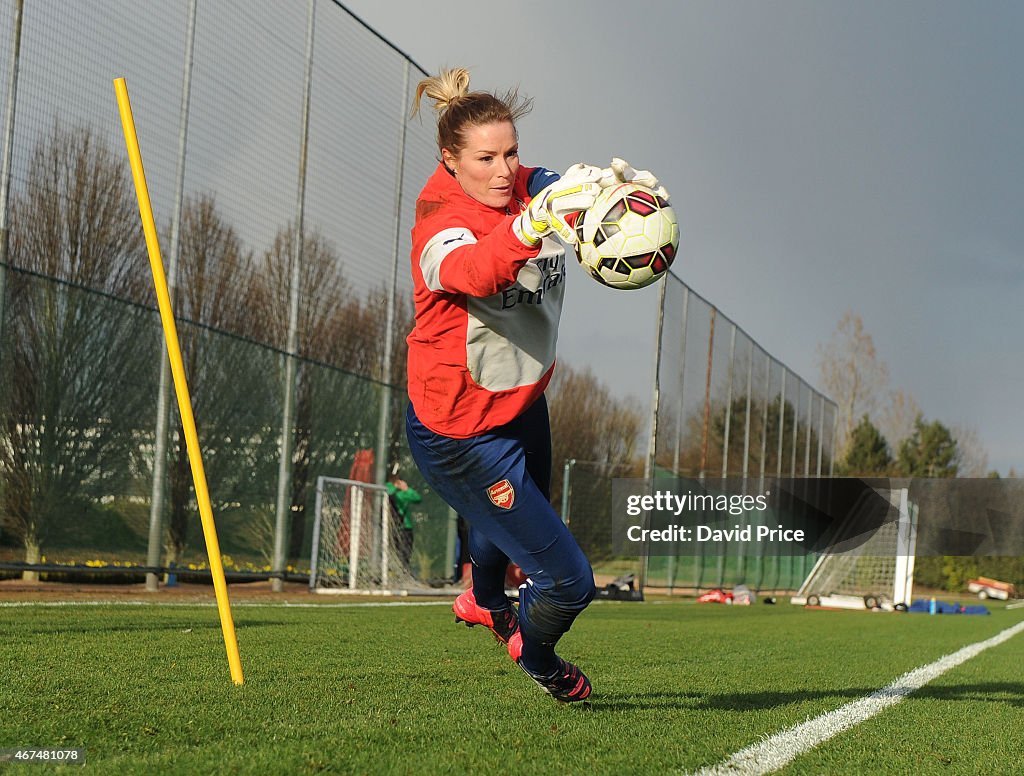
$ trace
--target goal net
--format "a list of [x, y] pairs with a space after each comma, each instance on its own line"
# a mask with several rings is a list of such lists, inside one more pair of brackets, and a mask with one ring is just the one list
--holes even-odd
[[884, 522], [866, 537], [859, 534], [865, 523], [855, 507], [836, 531], [832, 546], [850, 548], [823, 553], [819, 558], [791, 602], [800, 605], [820, 605], [844, 608], [892, 608], [896, 605], [909, 605], [911, 601], [917, 529], [917, 506], [908, 501], [908, 490], [904, 489], [875, 490], [894, 507], [895, 519]]
[[310, 588], [313, 592], [372, 593], [387, 595], [402, 595], [428, 586], [415, 580], [410, 568], [411, 536], [403, 531], [401, 518], [393, 506], [384, 487], [366, 482], [320, 476], [317, 480], [315, 511], [311, 553]]

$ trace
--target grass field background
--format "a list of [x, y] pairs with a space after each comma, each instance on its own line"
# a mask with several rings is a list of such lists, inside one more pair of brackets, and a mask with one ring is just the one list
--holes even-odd
[[[0, 747], [85, 748], [88, 772], [127, 774], [310, 774], [314, 773], [417, 774], [664, 774], [713, 765], [751, 743], [868, 694], [906, 672], [1024, 620], [1024, 611], [995, 608], [988, 618], [807, 610], [789, 605], [730, 607], [652, 599], [644, 603], [595, 602], [563, 640], [560, 653], [584, 667], [595, 686], [589, 706], [556, 704], [524, 676], [484, 630], [454, 626], [448, 604], [293, 608], [236, 605], [233, 610], [247, 683], [232, 686], [215, 608], [206, 605], [31, 607], [0, 608]], [[1024, 634], [976, 656], [894, 707], [793, 761], [782, 774], [1011, 774], [1024, 772]], [[48, 765], [7, 765], [9, 773], [42, 773]]]

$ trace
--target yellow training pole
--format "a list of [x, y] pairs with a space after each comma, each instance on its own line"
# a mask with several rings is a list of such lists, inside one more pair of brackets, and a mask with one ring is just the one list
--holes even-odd
[[184, 432], [206, 544], [232, 681], [240, 686], [244, 681], [216, 531], [191, 403], [156, 230], [130, 103], [124, 78], [117, 78], [114, 83], [146, 240], [182, 424]]

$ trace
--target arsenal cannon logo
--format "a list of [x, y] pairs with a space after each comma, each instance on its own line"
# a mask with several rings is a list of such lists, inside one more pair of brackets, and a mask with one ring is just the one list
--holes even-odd
[[515, 493], [513, 486], [508, 479], [504, 479], [489, 487], [486, 491], [491, 502], [496, 506], [503, 509], [511, 509], [514, 503]]

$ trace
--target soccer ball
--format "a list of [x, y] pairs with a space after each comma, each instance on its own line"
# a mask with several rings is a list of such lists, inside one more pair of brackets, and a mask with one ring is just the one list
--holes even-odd
[[578, 240], [577, 257], [584, 269], [598, 282], [616, 289], [638, 289], [653, 283], [665, 274], [675, 258], [679, 239], [678, 223], [673, 208], [650, 188], [632, 183], [624, 183], [604, 189], [598, 196], [594, 205], [580, 215], [575, 225]]

